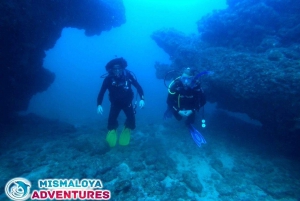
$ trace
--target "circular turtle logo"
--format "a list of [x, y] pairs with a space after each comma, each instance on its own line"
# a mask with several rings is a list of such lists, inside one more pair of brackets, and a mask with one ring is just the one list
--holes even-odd
[[20, 201], [27, 200], [30, 196], [30, 194], [31, 182], [24, 178], [14, 178], [7, 182], [6, 186], [5, 187], [5, 192], [8, 197], [12, 200]]

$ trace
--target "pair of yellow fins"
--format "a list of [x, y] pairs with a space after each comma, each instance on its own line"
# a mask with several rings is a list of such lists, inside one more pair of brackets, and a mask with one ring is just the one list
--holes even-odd
[[[130, 140], [130, 129], [125, 127], [122, 132], [119, 138], [119, 144], [123, 146], [127, 146], [129, 144]], [[114, 147], [116, 145], [117, 141], [117, 134], [116, 130], [111, 130], [107, 133], [106, 140], [108, 143], [110, 147]]]

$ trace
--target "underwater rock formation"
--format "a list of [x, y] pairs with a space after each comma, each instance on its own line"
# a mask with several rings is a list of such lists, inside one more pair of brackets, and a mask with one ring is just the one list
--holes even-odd
[[37, 93], [46, 90], [55, 79], [55, 75], [43, 67], [43, 59], [45, 56], [45, 50], [52, 48], [55, 44], [56, 40], [60, 37], [62, 29], [66, 27], [71, 27], [85, 30], [85, 34], [88, 36], [99, 34], [105, 30], [109, 30], [114, 27], [119, 26], [125, 22], [125, 13], [123, 4], [121, 0], [106, 1], [94, 0], [25, 0], [23, 1], [1, 1], [0, 6], [0, 36], [1, 40], [0, 47], [0, 59], [1, 63], [0, 74], [0, 122], [7, 121], [18, 111], [26, 110], [32, 96]]
[[300, 4], [297, 0], [282, 1], [284, 0], [242, 1], [227, 0], [228, 8], [208, 15], [199, 20], [198, 25], [199, 34], [191, 36], [186, 36], [182, 33], [173, 29], [165, 29], [154, 32], [152, 36], [156, 43], [170, 55], [171, 65], [157, 63], [155, 66], [157, 78], [163, 79], [166, 72], [173, 69], [178, 70], [188, 66], [193, 67], [199, 71], [209, 70], [215, 73], [210, 76], [202, 76], [202, 83], [206, 93], [208, 101], [217, 102], [219, 107], [231, 111], [245, 113], [254, 119], [259, 120], [267, 131], [274, 133], [296, 133], [300, 131], [300, 43], [299, 37], [300, 33]]

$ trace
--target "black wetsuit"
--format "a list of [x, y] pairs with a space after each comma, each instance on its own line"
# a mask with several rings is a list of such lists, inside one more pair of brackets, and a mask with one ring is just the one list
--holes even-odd
[[193, 88], [188, 87], [184, 87], [181, 81], [180, 80], [176, 80], [171, 87], [170, 90], [171, 93], [168, 93], [167, 102], [168, 106], [172, 109], [173, 114], [177, 120], [181, 120], [183, 118], [182, 117], [179, 113], [180, 110], [192, 110], [193, 113], [187, 117], [186, 122], [187, 125], [192, 124], [194, 123], [196, 115], [194, 114], [206, 103], [206, 99], [203, 91], [200, 85], [198, 85]]
[[118, 123], [117, 118], [121, 110], [123, 110], [126, 116], [125, 127], [133, 130], [135, 127], [135, 118], [134, 111], [132, 103], [133, 97], [134, 99], [134, 94], [131, 88], [131, 84], [136, 88], [141, 100], [143, 100], [144, 96], [143, 91], [140, 85], [130, 72], [125, 69], [122, 76], [118, 77], [112, 75], [108, 75], [104, 80], [97, 99], [97, 105], [102, 105], [103, 98], [107, 88], [109, 92], [109, 99], [111, 103], [110, 111], [108, 121], [108, 130], [116, 129], [118, 127]]

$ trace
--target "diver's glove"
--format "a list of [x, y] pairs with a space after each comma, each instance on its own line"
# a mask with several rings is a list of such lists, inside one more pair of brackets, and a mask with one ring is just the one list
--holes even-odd
[[98, 105], [97, 110], [98, 115], [100, 112], [101, 116], [103, 113], [103, 109], [101, 105]]
[[185, 112], [185, 116], [189, 116], [194, 112], [191, 110], [186, 110]]
[[186, 111], [185, 110], [181, 110], [177, 113], [183, 117], [186, 116]]
[[140, 108], [143, 108], [145, 105], [145, 101], [144, 100], [140, 100], [139, 105]]
[[181, 110], [177, 113], [183, 117], [188, 117], [189, 116], [193, 113], [192, 110]]

